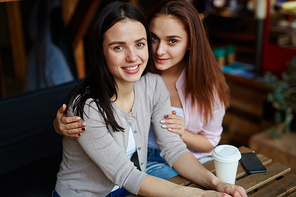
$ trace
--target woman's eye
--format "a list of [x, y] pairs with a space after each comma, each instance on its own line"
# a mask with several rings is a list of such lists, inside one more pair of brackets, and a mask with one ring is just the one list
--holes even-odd
[[124, 48], [121, 46], [118, 46], [114, 47], [114, 50], [122, 50]]
[[173, 39], [168, 42], [171, 44], [176, 44], [177, 42], [178, 41]]
[[146, 45], [143, 43], [139, 43], [138, 42], [137, 47], [141, 48], [142, 47]]
[[156, 41], [157, 39], [157, 37], [155, 36], [153, 36], [151, 37], [152, 41]]

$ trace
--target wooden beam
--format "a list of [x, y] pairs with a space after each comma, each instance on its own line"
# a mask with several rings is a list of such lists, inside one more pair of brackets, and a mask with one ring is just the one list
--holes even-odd
[[135, 5], [138, 5], [138, 0], [129, 0], [129, 2]]
[[24, 39], [23, 32], [23, 28], [21, 16], [20, 2], [10, 2], [5, 4], [6, 6], [7, 16], [9, 28], [10, 36], [10, 40], [12, 49], [12, 53], [14, 65], [15, 76], [20, 79], [24, 80], [25, 78], [25, 73], [26, 57]]
[[102, 0], [79, 0], [76, 7], [75, 11], [69, 24], [67, 27], [67, 30], [72, 41], [73, 46], [74, 50], [78, 44], [80, 39], [83, 38], [88, 29], [89, 26], [94, 16], [101, 1]]
[[61, 4], [62, 16], [64, 23], [65, 27], [67, 27], [74, 13], [76, 7], [79, 0], [61, 0]]
[[3, 68], [2, 61], [1, 52], [0, 55], [0, 82], [1, 86], [0, 87], [1, 93], [0, 97], [6, 97], [7, 95], [5, 81], [4, 69]]
[[5, 2], [10, 2], [21, 1], [23, 0], [0, 0], [0, 3]]
[[80, 39], [77, 46], [74, 50], [74, 54], [77, 67], [78, 78], [81, 79], [85, 77], [86, 76], [85, 61], [84, 44], [84, 40], [82, 39]]

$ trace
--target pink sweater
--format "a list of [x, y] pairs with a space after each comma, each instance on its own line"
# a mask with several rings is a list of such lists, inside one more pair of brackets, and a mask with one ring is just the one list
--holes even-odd
[[[220, 103], [218, 99], [216, 99], [216, 103], [214, 107], [213, 115], [213, 119], [207, 123], [205, 122], [204, 113], [199, 111], [197, 107], [192, 108], [191, 103], [191, 99], [189, 98], [185, 99], [185, 69], [184, 69], [176, 83], [176, 87], [182, 104], [184, 114], [185, 128], [188, 131], [194, 134], [201, 134], [208, 138], [211, 144], [215, 147], [219, 142], [221, 138], [221, 134], [223, 130], [222, 125], [223, 118], [225, 114], [225, 107]], [[211, 156], [213, 152], [199, 152], [189, 149], [197, 159], [207, 156]]]

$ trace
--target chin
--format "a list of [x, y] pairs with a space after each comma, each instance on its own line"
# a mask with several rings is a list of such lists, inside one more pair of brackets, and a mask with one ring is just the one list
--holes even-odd
[[156, 69], [162, 71], [166, 70], [169, 68], [167, 66], [161, 65], [155, 65]]
[[139, 76], [135, 76], [128, 79], [126, 81], [130, 83], [134, 83], [140, 80], [141, 76], [140, 74]]

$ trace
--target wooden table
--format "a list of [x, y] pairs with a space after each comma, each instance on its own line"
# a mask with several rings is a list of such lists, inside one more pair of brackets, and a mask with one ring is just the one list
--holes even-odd
[[277, 139], [273, 139], [269, 130], [265, 130], [263, 131], [258, 133], [254, 135], [250, 138], [248, 147], [256, 152], [259, 152], [267, 157], [271, 158], [273, 162], [280, 162], [280, 163], [288, 166], [291, 167], [291, 172], [296, 172], [296, 132], [292, 132], [288, 133], [281, 137]]
[[[240, 163], [239, 162], [237, 173], [237, 180], [235, 184], [243, 187], [250, 196], [251, 197], [296, 197], [296, 172], [291, 174], [287, 173], [292, 169], [277, 162], [272, 162], [271, 159], [266, 157], [261, 154], [256, 154], [266, 168], [268, 172], [248, 175]], [[206, 189], [184, 178], [179, 175], [176, 176], [169, 179], [168, 180], [177, 184], [186, 186], [191, 187], [195, 187], [203, 189]], [[211, 172], [215, 173], [214, 161], [211, 161], [203, 165]], [[248, 152], [255, 152], [250, 149], [243, 146], [239, 148], [241, 153]], [[133, 197], [136, 195], [131, 195], [128, 197]]]

